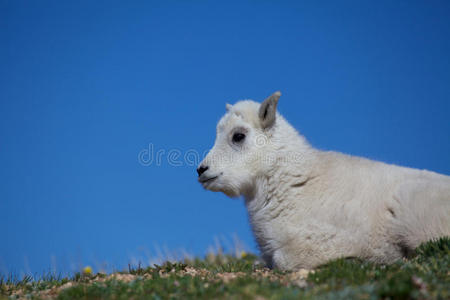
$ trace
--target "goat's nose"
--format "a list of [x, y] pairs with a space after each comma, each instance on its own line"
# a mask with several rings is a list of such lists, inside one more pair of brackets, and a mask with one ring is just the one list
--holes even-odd
[[198, 176], [199, 176], [205, 172], [208, 168], [208, 166], [200, 166], [197, 170]]

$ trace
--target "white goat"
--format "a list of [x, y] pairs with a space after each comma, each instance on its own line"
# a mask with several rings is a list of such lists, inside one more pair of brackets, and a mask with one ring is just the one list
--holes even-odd
[[390, 263], [408, 254], [422, 242], [450, 235], [450, 177], [432, 172], [396, 166], [333, 152], [325, 152], [314, 149], [307, 142], [276, 110], [280, 93], [276, 92], [260, 104], [249, 100], [241, 101], [232, 106], [227, 103], [227, 112], [218, 123], [215, 145], [198, 168], [199, 180], [203, 187], [212, 191], [220, 191], [231, 197], [244, 196], [252, 228], [264, 260], [269, 266], [287, 270], [315, 267], [332, 259], [344, 257], [357, 257], [380, 263]]

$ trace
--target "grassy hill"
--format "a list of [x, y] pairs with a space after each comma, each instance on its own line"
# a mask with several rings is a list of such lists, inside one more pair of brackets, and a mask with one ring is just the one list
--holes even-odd
[[77, 273], [71, 278], [57, 278], [53, 276], [44, 276], [39, 280], [32, 280], [28, 277], [16, 281], [11, 276], [0, 278], [0, 299], [182, 299], [338, 299], [450, 299], [450, 238], [444, 238], [437, 241], [424, 244], [418, 248], [414, 257], [402, 260], [388, 266], [369, 263], [354, 259], [338, 259], [314, 270], [300, 270], [296, 272], [284, 272], [265, 268], [254, 255], [244, 253], [241, 258], [230, 255], [214, 255], [201, 259], [187, 260], [175, 263], [167, 262], [160, 266], [131, 268], [127, 271], [107, 275], [105, 274]]

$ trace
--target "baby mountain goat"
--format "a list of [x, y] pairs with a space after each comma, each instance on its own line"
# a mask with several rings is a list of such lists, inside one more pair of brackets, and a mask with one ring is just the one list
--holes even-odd
[[357, 257], [379, 263], [391, 263], [407, 255], [422, 242], [450, 235], [450, 177], [432, 172], [396, 166], [333, 152], [325, 152], [314, 149], [276, 110], [280, 93], [276, 92], [261, 104], [247, 100], [231, 105], [227, 104], [227, 112], [218, 123], [215, 144], [198, 168], [199, 182], [208, 190], [222, 192], [231, 197], [244, 196], [249, 219], [263, 258], [269, 266], [287, 270], [315, 267], [332, 259], [347, 257]]

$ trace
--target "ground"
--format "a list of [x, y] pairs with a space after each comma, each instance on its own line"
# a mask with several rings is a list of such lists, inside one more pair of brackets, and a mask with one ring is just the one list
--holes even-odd
[[60, 278], [50, 275], [34, 280], [28, 277], [18, 280], [11, 275], [0, 278], [0, 299], [163, 299], [339, 299], [450, 299], [450, 237], [421, 245], [413, 257], [399, 261], [391, 265], [378, 265], [354, 259], [342, 259], [336, 260], [314, 270], [300, 270], [296, 272], [284, 272], [265, 268], [256, 255], [251, 254], [231, 255], [210, 255], [202, 259], [186, 260], [182, 262], [169, 262], [151, 267], [130, 267], [127, 271], [110, 274], [92, 274], [89, 269], [70, 278]]

